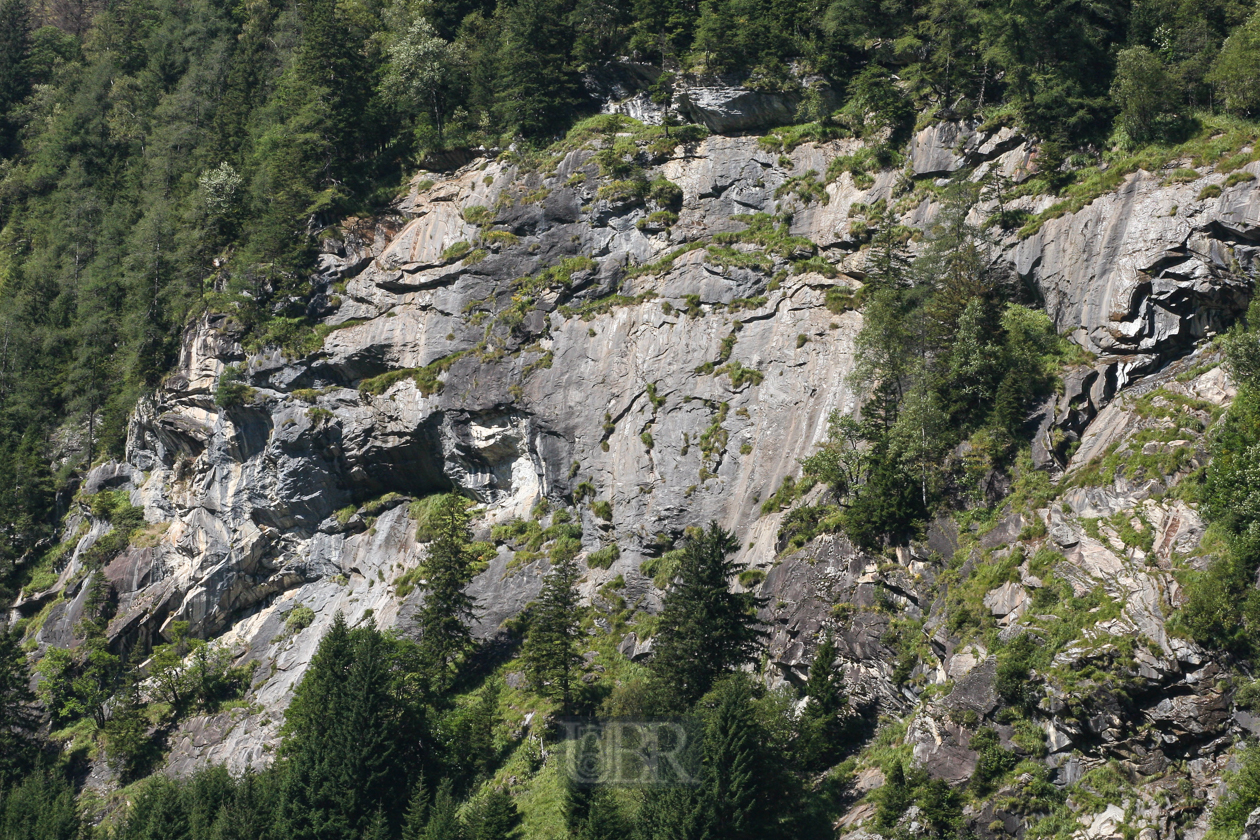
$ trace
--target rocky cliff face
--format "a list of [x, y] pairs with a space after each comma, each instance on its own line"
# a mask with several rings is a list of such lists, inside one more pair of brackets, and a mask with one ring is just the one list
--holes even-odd
[[[1246, 179], [1202, 200], [1203, 187], [1226, 177], [1204, 168], [1193, 182], [1137, 171], [1115, 191], [1021, 239], [1006, 233], [999, 252], [1044, 300], [1057, 325], [1098, 358], [1068, 374], [1064, 391], [1043, 413], [1034, 455], [1063, 488], [1053, 501], [1012, 507], [992, 529], [935, 524], [925, 544], [875, 558], [832, 536], [784, 557], [776, 535], [782, 514], [760, 515], [761, 504], [825, 434], [827, 414], [859, 406], [849, 379], [861, 314], [828, 303], [828, 289], [861, 286], [863, 208], [894, 193], [904, 222], [921, 227], [936, 211], [930, 183], [964, 166], [1020, 178], [1036, 168], [1037, 149], [1008, 128], [988, 135], [947, 123], [915, 135], [903, 170], [819, 180], [833, 159], [860, 151], [858, 140], [803, 145], [781, 155], [750, 137], [714, 136], [670, 148], [638, 146], [638, 163], [658, 187], [650, 191], [601, 175], [596, 150], [635, 139], [594, 136], [539, 162], [504, 155], [445, 174], [422, 173], [389, 217], [346, 224], [326, 241], [314, 307], [325, 325], [318, 350], [245, 349], [229, 316], [205, 315], [188, 332], [178, 368], [133, 416], [125, 462], [95, 469], [82, 490], [127, 489], [151, 526], [103, 571], [121, 598], [109, 635], [120, 649], [157, 640], [177, 619], [260, 664], [247, 708], [188, 722], [172, 741], [171, 773], [214, 761], [238, 768], [266, 763], [288, 696], [334, 613], [405, 629], [419, 595], [395, 584], [425, 556], [408, 506], [425, 495], [458, 487], [484, 505], [482, 525], [545, 516], [540, 501], [579, 520], [586, 556], [600, 552], [582, 584], [589, 597], [610, 583], [628, 603], [652, 608], [660, 594], [643, 567], [689, 526], [716, 520], [741, 537], [740, 561], [768, 601], [773, 679], [801, 680], [824, 624], [840, 632], [842, 657], [854, 692], [904, 720], [916, 761], [936, 777], [962, 781], [976, 768], [970, 738], [996, 710], [993, 657], [946, 625], [946, 591], [965, 591], [977, 566], [1006, 563], [1005, 577], [974, 597], [1011, 633], [1051, 634], [1059, 620], [1050, 576], [1101, 600], [1042, 681], [1050, 698], [1037, 712], [1045, 749], [1030, 748], [1012, 727], [996, 723], [1001, 739], [1045, 764], [1062, 786], [1109, 762], [1162, 779], [1097, 812], [1082, 812], [1092, 838], [1135, 827], [1144, 839], [1204, 831], [1206, 812], [1174, 803], [1213, 799], [1234, 738], [1260, 722], [1232, 706], [1219, 662], [1166, 629], [1179, 595], [1173, 565], [1197, 562], [1203, 527], [1193, 507], [1169, 491], [1203, 460], [1201, 433], [1230, 401], [1231, 385], [1202, 343], [1232, 322], [1250, 297], [1260, 234], [1260, 189]], [[78, 539], [56, 587], [16, 605], [23, 615], [44, 610], [37, 643], [68, 645], [86, 593], [80, 557], [109, 527], [78, 511], [65, 530]], [[547, 560], [506, 542], [472, 586], [488, 638], [537, 593]], [[1174, 454], [1171, 473], [1087, 477], [1090, 458], [1130, 451]], [[974, 822], [984, 833], [1021, 827], [1018, 791], [1002, 791]], [[924, 620], [913, 672], [895, 674], [906, 647], [889, 628], [902, 617]], [[689, 105], [717, 129], [740, 102], [691, 91]], [[220, 408], [213, 397], [229, 364], [253, 390], [241, 404]], [[788, 226], [771, 238], [745, 234], [761, 212]], [[315, 612], [309, 627], [286, 628], [285, 617], [299, 604]], [[1009, 204], [1036, 213], [1054, 201], [1029, 195]], [[1053, 570], [1038, 565], [1041, 548], [1063, 555]], [[629, 636], [621, 649], [642, 656], [650, 644]], [[844, 824], [857, 827], [869, 813], [857, 807]]]

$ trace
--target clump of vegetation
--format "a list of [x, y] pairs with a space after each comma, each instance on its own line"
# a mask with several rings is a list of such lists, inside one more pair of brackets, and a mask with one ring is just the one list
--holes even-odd
[[480, 226], [492, 223], [494, 219], [494, 213], [490, 208], [480, 205], [469, 205], [464, 208], [462, 212], [463, 217], [468, 223]]
[[237, 365], [227, 365], [220, 375], [217, 383], [214, 397], [215, 405], [221, 408], [230, 408], [251, 403], [257, 394], [256, 390], [247, 384], [245, 380], [245, 371]]
[[452, 262], [463, 259], [466, 256], [473, 250], [473, 243], [466, 241], [460, 241], [449, 246], [442, 252], [441, 259], [445, 262]]
[[616, 543], [612, 543], [587, 555], [587, 563], [591, 568], [604, 569], [608, 569], [619, 558], [621, 553], [619, 547]]
[[440, 375], [448, 371], [453, 364], [465, 355], [468, 351], [460, 351], [443, 357], [421, 368], [402, 369], [391, 371], [363, 380], [359, 384], [359, 390], [367, 394], [379, 395], [385, 393], [397, 383], [410, 378], [423, 396], [431, 396], [440, 392], [443, 386]]
[[291, 634], [295, 634], [308, 627], [312, 624], [315, 618], [315, 614], [313, 609], [304, 605], [298, 605], [288, 612], [285, 618], [285, 630]]

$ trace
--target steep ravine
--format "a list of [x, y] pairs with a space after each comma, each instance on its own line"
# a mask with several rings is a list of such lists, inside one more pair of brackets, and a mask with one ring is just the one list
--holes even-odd
[[[934, 524], [925, 543], [883, 558], [859, 553], [841, 537], [824, 537], [785, 557], [776, 542], [781, 513], [761, 514], [761, 505], [824, 436], [829, 412], [859, 407], [850, 379], [861, 314], [828, 306], [828, 288], [861, 284], [863, 207], [891, 196], [905, 224], [921, 228], [935, 211], [933, 184], [963, 166], [1020, 179], [1035, 166], [1037, 149], [1008, 128], [989, 135], [947, 123], [923, 130], [911, 140], [905, 170], [842, 175], [810, 196], [795, 189], [862, 145], [854, 139], [771, 152], [755, 138], [715, 135], [662, 152], [639, 147], [639, 166], [682, 189], [627, 196], [596, 164], [596, 149], [633, 138], [592, 137], [544, 161], [476, 160], [454, 173], [420, 173], [391, 217], [345, 224], [326, 239], [315, 305], [328, 330], [317, 352], [247, 351], [229, 316], [208, 314], [188, 329], [178, 367], [132, 417], [125, 462], [95, 468], [80, 490], [127, 489], [152, 526], [103, 570], [120, 598], [109, 636], [119, 650], [155, 641], [177, 619], [259, 664], [247, 707], [187, 722], [174, 736], [167, 769], [179, 775], [210, 761], [238, 769], [267, 763], [288, 697], [334, 613], [406, 630], [418, 594], [397, 595], [395, 582], [425, 555], [407, 508], [414, 498], [457, 487], [485, 505], [480, 527], [530, 516], [542, 499], [580, 519], [587, 555], [616, 544], [620, 554], [583, 580], [587, 596], [621, 576], [625, 601], [651, 609], [660, 592], [639, 568], [686, 528], [715, 519], [741, 538], [740, 564], [764, 572], [772, 679], [803, 679], [823, 624], [836, 629], [849, 686], [904, 723], [915, 761], [937, 777], [961, 782], [975, 770], [970, 737], [997, 710], [989, 652], [948, 629], [941, 574], [962, 590], [976, 565], [1008, 563], [1006, 579], [974, 597], [1008, 630], [1049, 631], [1037, 551], [1050, 548], [1065, 558], [1053, 571], [1080, 596], [1100, 590], [1117, 608], [1084, 629], [1041, 680], [1051, 698], [1037, 712], [1052, 780], [1062, 787], [1113, 760], [1150, 784], [1132, 786], [1125, 801], [1084, 816], [1087, 837], [1119, 836], [1122, 827], [1145, 839], [1201, 836], [1234, 740], [1260, 722], [1232, 706], [1221, 662], [1164, 627], [1180, 597], [1173, 566], [1196, 562], [1203, 525], [1193, 507], [1167, 491], [1206, 458], [1201, 435], [1234, 393], [1207, 340], [1230, 324], [1250, 299], [1260, 238], [1260, 190], [1253, 179], [1200, 199], [1204, 186], [1226, 180], [1207, 167], [1192, 181], [1137, 171], [1115, 191], [1027, 236], [1004, 232], [998, 250], [1095, 363], [1067, 370], [1062, 392], [1042, 411], [1033, 459], [1060, 484], [1052, 502], [1015, 506], [994, 528], [961, 533], [947, 519]], [[38, 645], [70, 646], [87, 591], [80, 556], [107, 528], [75, 506], [63, 533], [80, 536], [54, 587], [18, 602]], [[547, 562], [504, 546], [471, 588], [481, 609], [477, 634], [489, 638], [537, 593]], [[1154, 445], [1188, 452], [1174, 475], [1081, 480], [1091, 458], [1123, 450], [1141, 429], [1193, 430]], [[1019, 791], [999, 791], [971, 823], [981, 835], [1025, 830]], [[923, 620], [920, 658], [903, 686], [892, 681], [902, 649], [888, 628], [899, 615]], [[754, 212], [791, 222], [768, 243], [712, 243], [715, 235], [746, 230]], [[253, 390], [243, 404], [220, 409], [214, 395], [229, 364]], [[314, 622], [293, 633], [284, 618], [298, 604], [314, 610]], [[1055, 199], [1026, 195], [1008, 206], [1038, 213]], [[1154, 538], [1126, 546], [1121, 523], [1133, 521]], [[856, 806], [843, 825], [857, 827], [872, 809]], [[861, 772], [859, 791], [879, 783], [878, 771]], [[647, 645], [629, 637], [622, 651], [642, 656]], [[1004, 744], [1018, 733], [996, 722]]]

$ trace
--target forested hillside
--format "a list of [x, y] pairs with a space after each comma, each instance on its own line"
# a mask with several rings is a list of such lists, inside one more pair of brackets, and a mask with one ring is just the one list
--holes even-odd
[[[1260, 260], [1260, 7], [1242, 0], [931, 0], [632, 0], [391, 0], [0, 0], [0, 605], [0, 840], [289, 840], [931, 837], [1237, 840], [1260, 838], [1260, 588], [1260, 305], [1249, 305]], [[581, 786], [591, 743], [561, 741], [557, 722], [572, 716], [686, 721], [692, 784]]]

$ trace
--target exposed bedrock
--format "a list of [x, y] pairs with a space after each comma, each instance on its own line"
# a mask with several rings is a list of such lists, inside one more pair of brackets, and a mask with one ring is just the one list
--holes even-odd
[[[609, 568], [590, 568], [582, 585], [587, 596], [621, 575], [627, 603], [656, 604], [660, 592], [639, 568], [690, 526], [716, 520], [738, 534], [741, 565], [763, 571], [773, 672], [789, 682], [803, 680], [821, 628], [833, 628], [855, 696], [889, 710], [908, 713], [919, 701], [893, 680], [896, 655], [887, 639], [890, 612], [925, 618], [935, 661], [915, 674], [953, 690], [922, 706], [911, 721], [916, 758], [942, 779], [969, 772], [968, 715], [990, 715], [990, 653], [970, 644], [958, 649], [928, 594], [940, 557], [952, 554], [960, 536], [934, 530], [924, 545], [891, 558], [864, 556], [838, 537], [826, 537], [785, 558], [778, 555], [779, 513], [761, 515], [761, 504], [825, 435], [828, 413], [859, 407], [850, 378], [861, 314], [827, 308], [828, 288], [860, 285], [865, 255], [858, 225], [862, 206], [888, 196], [904, 172], [843, 173], [811, 201], [779, 187], [861, 147], [856, 139], [770, 152], [754, 138], [715, 135], [643, 164], [682, 189], [676, 222], [654, 223], [655, 199], [606, 191], [590, 149], [573, 150], [533, 172], [505, 158], [475, 161], [446, 177], [424, 173], [386, 218], [345, 224], [325, 245], [313, 308], [325, 318], [322, 346], [306, 356], [272, 347], [248, 352], [227, 315], [206, 315], [188, 330], [177, 369], [132, 417], [125, 463], [100, 466], [84, 480], [85, 492], [127, 488], [151, 527], [102, 571], [120, 597], [110, 632], [117, 648], [157, 641], [177, 619], [261, 663], [250, 709], [192, 722], [176, 736], [173, 772], [220, 759], [237, 768], [265, 762], [289, 693], [334, 614], [407, 629], [419, 595], [394, 584], [424, 559], [409, 503], [426, 495], [458, 488], [485, 506], [479, 529], [530, 513], [544, 497], [581, 520], [584, 552], [619, 546]], [[1063, 440], [1080, 439], [1083, 453], [1127, 439], [1143, 422], [1120, 398], [1232, 322], [1249, 300], [1260, 237], [1260, 190], [1246, 180], [1202, 201], [1196, 196], [1225, 177], [1205, 168], [1194, 183], [1165, 183], [1162, 173], [1135, 172], [1113, 193], [1000, 244], [1000, 254], [1043, 298], [1057, 325], [1098, 358], [1068, 373], [1063, 393], [1046, 404], [1038, 437], [1042, 465], [1070, 471]], [[1163, 630], [1179, 592], [1167, 558], [1196, 546], [1203, 525], [1184, 503], [1152, 500], [1154, 487], [1119, 484], [1067, 497], [1069, 510], [1041, 510], [1039, 522], [1009, 522], [985, 551], [1009, 550], [1025, 527], [1042, 526], [1079, 571], [1073, 587], [1105, 586], [1127, 605], [1106, 633], [1140, 634], [1151, 642], [1135, 660], [1133, 701], [1121, 708], [1109, 685], [1045, 711], [1052, 764], [1064, 779], [1080, 770], [1073, 750], [1143, 762], [1216, 760], [1220, 740], [1234, 726], [1202, 652]], [[1021, 179], [1036, 168], [1036, 149], [1010, 128], [983, 135], [967, 125], [946, 124], [919, 131], [906, 149], [914, 176], [939, 179], [964, 166]], [[108, 529], [83, 511], [66, 522], [78, 542], [54, 589], [18, 606], [28, 615], [62, 593], [37, 635], [41, 645], [71, 645], [86, 586], [79, 556]], [[504, 546], [472, 587], [481, 609], [477, 633], [490, 637], [537, 593], [547, 561], [521, 562]], [[795, 253], [680, 248], [747, 227], [738, 215], [791, 214], [790, 233], [813, 242]], [[1152, 551], [1139, 556], [1083, 531], [1079, 519], [1138, 509], [1161, 532]], [[788, 105], [750, 104], [743, 89], [689, 89], [693, 117], [720, 131], [745, 130], [732, 115]], [[1024, 565], [1018, 579], [985, 596], [984, 607], [1015, 628], [1041, 583]], [[1170, 384], [1218, 405], [1227, 403], [1233, 388], [1218, 370]], [[252, 392], [237, 406], [218, 406], [214, 398], [227, 365], [237, 365]], [[937, 210], [926, 190], [902, 220], [922, 228]], [[1101, 629], [1098, 645], [1074, 651], [1064, 670], [1110, 655]], [[290, 632], [283, 617], [299, 603], [316, 613], [310, 627]], [[835, 268], [824, 273], [791, 267], [816, 253]], [[1036, 213], [1054, 200], [1027, 196], [1012, 204]], [[530, 283], [545, 270], [562, 268], [565, 281]], [[622, 649], [642, 657], [649, 643], [628, 637]]]

